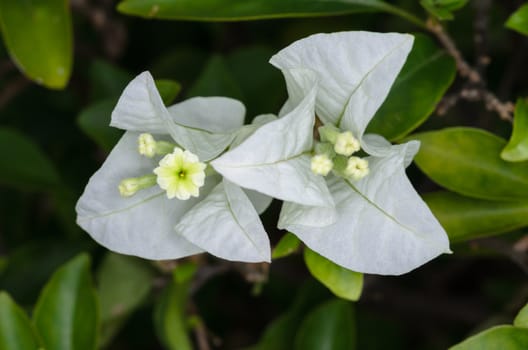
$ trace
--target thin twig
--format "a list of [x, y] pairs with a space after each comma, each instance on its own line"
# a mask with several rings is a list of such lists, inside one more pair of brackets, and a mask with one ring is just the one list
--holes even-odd
[[473, 88], [479, 92], [470, 91], [472, 94], [465, 93], [466, 96], [460, 96], [467, 99], [468, 97], [475, 96], [475, 99], [483, 100], [487, 109], [496, 112], [502, 120], [511, 122], [513, 119], [512, 115], [514, 108], [513, 103], [500, 101], [493, 93], [486, 89], [484, 80], [479, 72], [474, 68], [468, 64], [449, 35], [445, 31], [443, 27], [439, 22], [432, 18], [427, 21], [427, 27], [430, 32], [433, 33], [446, 50], [455, 60], [457, 69], [460, 75], [468, 80], [475, 88]]

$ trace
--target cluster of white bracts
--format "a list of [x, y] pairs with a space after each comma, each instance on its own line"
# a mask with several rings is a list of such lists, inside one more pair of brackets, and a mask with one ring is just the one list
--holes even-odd
[[[313, 250], [340, 265], [358, 272], [382, 274], [400, 274], [410, 271], [442, 253], [450, 252], [446, 234], [406, 177], [405, 170], [420, 145], [415, 141], [393, 146], [379, 135], [364, 135], [365, 128], [386, 97], [412, 46], [412, 35], [391, 33], [343, 32], [314, 35], [294, 43], [274, 56], [271, 61], [285, 76], [289, 97], [278, 116], [259, 116], [251, 126], [243, 126], [245, 108], [239, 101], [223, 97], [194, 98], [169, 107], [164, 106], [150, 74], [146, 72], [135, 78], [124, 91], [112, 115], [112, 126], [127, 130], [101, 168], [93, 175], [77, 205], [78, 222], [95, 240], [112, 250], [151, 259], [174, 259], [206, 251], [224, 259], [251, 262], [270, 261], [270, 243], [259, 217], [274, 197], [284, 202], [277, 227], [291, 231]], [[320, 140], [331, 144], [336, 157], [316, 151], [325, 147], [314, 146], [313, 130], [316, 115], [324, 125], [339, 130], [334, 140]], [[362, 158], [352, 155], [361, 148], [367, 155]]]

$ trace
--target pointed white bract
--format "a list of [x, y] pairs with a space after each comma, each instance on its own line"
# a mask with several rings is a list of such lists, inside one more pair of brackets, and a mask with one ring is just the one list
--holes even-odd
[[[356, 137], [360, 138], [369, 122], [386, 97], [412, 46], [413, 36], [407, 34], [359, 32], [343, 32], [327, 34], [316, 34], [296, 42], [281, 51], [271, 58], [270, 63], [282, 70], [286, 80], [290, 99], [295, 101], [307, 94], [311, 87], [306, 82], [306, 74], [315, 74], [318, 79], [318, 86], [315, 111], [322, 122], [332, 124], [352, 132]], [[290, 106], [296, 103], [287, 102]]]
[[124, 254], [135, 255], [150, 259], [173, 259], [195, 254], [204, 250], [189, 242], [184, 238], [175, 234], [174, 227], [179, 219], [212, 189], [219, 179], [208, 178], [199, 198], [183, 201], [167, 199], [164, 191], [158, 187], [153, 187], [138, 192], [132, 197], [122, 197], [119, 193], [118, 188], [120, 181], [127, 177], [143, 175], [151, 171], [157, 165], [156, 161], [146, 157], [141, 157], [137, 151], [137, 140], [140, 133], [126, 132], [112, 151], [103, 165], [91, 178], [76, 206], [78, 224], [92, 236], [97, 242], [111, 250]]
[[[225, 150], [238, 134], [244, 119], [245, 107], [236, 100], [220, 97], [194, 98], [168, 108], [164, 106], [150, 74], [146, 72], [136, 77], [125, 89], [112, 115], [112, 125], [127, 130], [101, 167], [91, 178], [76, 206], [78, 224], [98, 242], [113, 251], [155, 260], [179, 258], [206, 251], [225, 259], [250, 262], [270, 261], [269, 241], [257, 213], [265, 210], [271, 201], [270, 197], [249, 190], [249, 198], [240, 187], [222, 180], [218, 174], [207, 176], [204, 181], [204, 165], [201, 161], [211, 159]], [[118, 189], [135, 178], [154, 177], [157, 172], [157, 184], [123, 196]], [[156, 153], [155, 148], [158, 141], [163, 142], [167, 151], [165, 156]], [[185, 151], [177, 147], [166, 147], [172, 143], [184, 147]], [[167, 158], [175, 158], [169, 165]]]
[[175, 142], [183, 148], [195, 154], [204, 162], [212, 159], [224, 151], [234, 139], [236, 132], [244, 123], [245, 108], [241, 102], [233, 99], [222, 97], [201, 97], [193, 98], [166, 108], [156, 87], [152, 76], [147, 72], [143, 72], [130, 82], [121, 96], [112, 114], [111, 126], [126, 130], [158, 134], [170, 134]]
[[228, 181], [224, 180], [202, 201], [181, 219], [176, 228], [176, 232], [194, 244], [203, 248], [212, 254], [224, 259], [238, 261], [255, 262], [270, 261], [270, 247], [269, 240], [258, 215], [253, 208], [249, 199], [241, 188]]
[[299, 203], [310, 206], [333, 207], [333, 203], [323, 178], [315, 175], [310, 170], [310, 157], [307, 153], [311, 151], [313, 140], [314, 114], [314, 106], [316, 90], [316, 81], [312, 79], [312, 88], [305, 97], [291, 112], [281, 118], [266, 123], [255, 131], [236, 147], [211, 162], [215, 170], [231, 181], [243, 187], [257, 191], [279, 199]]
[[[323, 123], [333, 125], [345, 133], [350, 132], [358, 140], [363, 151], [370, 155], [364, 160], [354, 157], [347, 164], [355, 169], [345, 169], [344, 175], [358, 175], [347, 178], [330, 175], [327, 182], [337, 210], [335, 217], [323, 210], [311, 207], [309, 202], [291, 201], [284, 203], [279, 222], [279, 227], [293, 232], [313, 250], [342, 266], [358, 272], [395, 275], [405, 273], [441, 254], [450, 252], [447, 235], [411, 185], [405, 174], [405, 168], [411, 161], [419, 146], [416, 142], [393, 146], [380, 135], [363, 135], [368, 124], [386, 97], [412, 46], [413, 39], [412, 35], [392, 33], [386, 34], [362, 32], [344, 32], [329, 34], [317, 34], [296, 42], [281, 51], [271, 59], [271, 63], [283, 71], [290, 95], [280, 114], [289, 114], [296, 104], [316, 88], [315, 112]], [[348, 148], [339, 143], [336, 152], [350, 157]], [[317, 77], [312, 87], [307, 84], [313, 76]]]

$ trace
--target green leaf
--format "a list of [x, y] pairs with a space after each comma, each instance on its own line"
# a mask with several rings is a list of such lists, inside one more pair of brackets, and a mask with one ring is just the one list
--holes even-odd
[[508, 143], [501, 153], [501, 158], [507, 161], [515, 162], [528, 160], [528, 99], [518, 99], [514, 114], [513, 131], [510, 139]]
[[343, 15], [360, 12], [383, 11], [399, 16], [423, 27], [423, 22], [413, 15], [387, 3], [379, 0], [337, 0], [333, 1], [317, 0], [298, 0], [294, 1], [276, 0], [253, 0], [249, 2], [245, 0], [204, 0], [200, 1], [190, 0], [175, 1], [171, 0], [123, 0], [118, 5], [118, 10], [125, 14], [151, 18], [179, 20], [210, 21], [229, 21], [252, 20], [272, 18], [286, 18]]
[[297, 251], [300, 246], [301, 242], [294, 234], [288, 232], [285, 234], [274, 248], [272, 252], [272, 259], [278, 259], [289, 255]]
[[4, 40], [11, 57], [23, 73], [36, 82], [50, 88], [60, 89], [65, 87], [71, 74], [73, 55], [72, 23], [68, 0], [30, 0], [22, 1], [0, 0], [0, 25]]
[[448, 349], [451, 350], [493, 350], [497, 349], [504, 350], [524, 350], [528, 349], [528, 330], [505, 325], [503, 326], [497, 326], [477, 334]]
[[528, 328], [528, 304], [526, 304], [519, 312], [515, 318], [513, 322], [514, 327], [524, 328]]
[[450, 242], [464, 241], [480, 237], [499, 234], [509, 232], [522, 227], [528, 226], [528, 200], [522, 202], [518, 201], [493, 201], [471, 198], [459, 195], [455, 193], [444, 191], [424, 194], [423, 198], [448, 234]]
[[472, 128], [457, 127], [412, 135], [409, 139], [421, 140], [420, 151], [414, 159], [419, 168], [433, 180], [442, 186], [455, 192], [472, 197], [493, 200], [517, 200], [528, 199], [528, 163], [511, 163], [500, 159], [500, 153], [506, 143], [504, 140], [484, 130]]
[[510, 28], [523, 34], [528, 36], [528, 3], [523, 5], [515, 12], [509, 17], [506, 23], [506, 27]]
[[305, 247], [304, 254], [304, 258], [306, 265], [313, 276], [333, 292], [337, 296], [349, 300], [355, 301], [359, 299], [363, 288], [363, 274], [346, 269], [334, 263], [318, 254], [307, 247]]
[[356, 348], [356, 331], [352, 305], [348, 302], [341, 300], [332, 300], [321, 305], [311, 312], [305, 319], [295, 337], [295, 350], [336, 350], [343, 349], [352, 350]]
[[192, 263], [186, 263], [178, 266], [174, 271], [171, 282], [165, 289], [155, 308], [154, 318], [158, 335], [161, 341], [167, 349], [176, 350], [192, 350], [193, 348], [188, 333], [188, 327], [186, 313], [186, 307], [189, 296], [189, 291], [190, 283], [197, 267]]
[[155, 81], [156, 86], [165, 105], [168, 105], [172, 103], [181, 90], [181, 85], [177, 82], [171, 80], [165, 79], [160, 79]]
[[10, 350], [8, 349], [25, 350], [34, 350], [39, 348], [39, 343], [31, 324], [26, 314], [11, 298], [6, 292], [0, 292], [0, 349]]
[[130, 314], [145, 301], [151, 289], [154, 275], [152, 271], [145, 261], [134, 257], [121, 255], [109, 252], [105, 257], [98, 271], [97, 277], [99, 294], [101, 309], [101, 318], [102, 330], [100, 342], [100, 346], [106, 345], [122, 326]]
[[368, 126], [367, 132], [380, 134], [390, 140], [396, 140], [405, 136], [424, 122], [431, 114], [442, 97], [453, 81], [456, 73], [456, 67], [453, 59], [442, 50], [438, 48], [432, 40], [425, 35], [417, 34], [411, 51], [403, 68], [392, 87], [389, 95]]
[[17, 186], [23, 189], [40, 190], [51, 190], [60, 183], [59, 176], [52, 163], [42, 151], [27, 137], [15, 130], [6, 128], [0, 128], [0, 183]]
[[117, 102], [117, 98], [111, 98], [101, 101], [99, 101], [87, 107], [80, 112], [77, 121], [79, 126], [99, 147], [108, 152], [113, 148], [124, 132], [116, 128], [110, 127], [111, 114], [113, 109]]
[[85, 254], [80, 254], [57, 270], [42, 291], [34, 310], [33, 319], [38, 333], [46, 349], [61, 350], [89, 350], [96, 348], [98, 333], [98, 300], [92, 284], [90, 272], [90, 257]]
[[188, 93], [188, 97], [201, 96], [224, 96], [238, 99], [242, 99], [243, 94], [241, 89], [227, 66], [224, 58], [218, 55], [214, 55], [208, 62], [199, 77], [190, 89]]

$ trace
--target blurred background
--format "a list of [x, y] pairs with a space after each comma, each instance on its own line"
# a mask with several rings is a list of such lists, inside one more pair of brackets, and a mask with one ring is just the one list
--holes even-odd
[[[257, 345], [267, 327], [282, 316], [277, 328], [292, 338], [299, 323], [320, 304], [348, 311], [333, 329], [353, 334], [357, 349], [445, 349], [473, 333], [500, 323], [508, 323], [528, 299], [527, 254], [514, 250], [513, 243], [522, 244], [523, 230], [515, 230], [497, 238], [464, 240], [451, 247], [456, 254], [441, 257], [402, 277], [365, 276], [362, 297], [356, 304], [338, 300], [305, 269], [302, 254], [294, 254], [265, 265], [227, 263], [205, 255], [181, 261], [156, 263], [108, 253], [75, 224], [74, 206], [89, 178], [100, 166], [122, 132], [108, 127], [112, 109], [125, 85], [138, 73], [149, 70], [155, 78], [180, 83], [181, 91], [172, 101], [177, 102], [193, 96], [227, 96], [239, 99], [247, 106], [247, 122], [260, 113], [277, 113], [287, 96], [281, 73], [267, 62], [273, 54], [293, 42], [314, 33], [358, 30], [419, 33], [439, 51], [442, 45], [429, 31], [395, 15], [382, 12], [363, 12], [346, 15], [233, 22], [204, 22], [150, 19], [125, 15], [116, 10], [116, 0], [71, 0], [72, 72], [64, 88], [48, 88], [23, 74], [6, 49], [9, 26], [5, 1], [1, 1], [4, 40], [0, 52], [0, 289], [7, 291], [20, 306], [30, 313], [53, 271], [83, 251], [91, 258], [90, 272], [101, 299], [101, 346], [110, 349], [168, 349], [163, 333], [167, 305], [178, 288], [171, 284], [171, 269], [191, 262], [200, 266], [179, 308], [190, 326], [189, 340], [198, 349], [208, 349], [199, 343], [205, 339], [211, 349], [281, 349], [281, 345]], [[503, 23], [524, 1], [474, 1], [457, 11], [454, 19], [443, 24], [467, 61], [479, 70], [487, 86], [501, 100], [515, 102], [517, 97], [528, 95], [528, 38], [506, 28]], [[500, 119], [494, 111], [489, 111], [481, 100], [463, 95], [468, 80], [454, 73], [454, 63], [437, 105], [417, 131], [456, 126], [480, 127], [508, 139], [512, 125]], [[262, 218], [274, 245], [285, 234], [274, 228], [281, 205], [275, 201]], [[14, 37], [15, 43], [23, 42], [34, 61], [47, 61], [47, 42]], [[413, 165], [407, 172], [420, 194], [440, 188]], [[402, 0], [391, 3], [425, 20], [428, 15], [418, 1]], [[22, 21], [18, 31], [32, 31]], [[526, 205], [517, 214], [528, 216]], [[327, 349], [349, 348], [335, 344]], [[323, 322], [337, 322], [330, 316]]]

